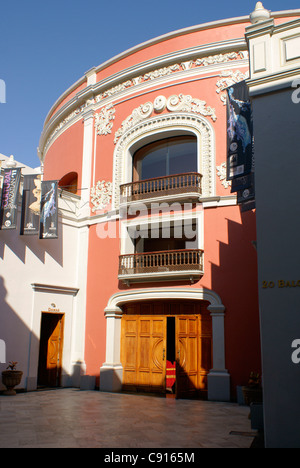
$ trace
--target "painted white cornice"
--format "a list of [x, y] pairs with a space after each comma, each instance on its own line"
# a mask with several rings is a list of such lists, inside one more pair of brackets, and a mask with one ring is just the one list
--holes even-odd
[[[206, 74], [217, 71], [217, 69], [227, 68], [229, 61], [232, 65], [241, 66], [248, 66], [248, 61], [247, 56], [225, 61], [222, 57], [232, 53], [239, 54], [241, 51], [247, 54], [246, 42], [244, 38], [239, 38], [195, 47], [186, 49], [162, 56], [156, 58], [136, 65], [113, 75], [80, 91], [54, 114], [46, 124], [40, 139], [39, 147], [41, 154], [45, 154], [48, 148], [49, 139], [63, 127], [66, 129], [82, 118], [82, 113], [89, 106], [93, 104], [93, 109], [96, 109], [124, 96], [138, 91], [143, 89], [150, 88], [171, 80], [179, 80], [205, 73]], [[210, 59], [217, 58], [208, 62], [203, 66], [196, 65], [196, 68], [189, 69], [188, 65], [191, 60], [197, 61], [205, 58]], [[158, 73], [166, 67], [179, 67], [175, 72], [166, 75]], [[157, 77], [140, 82], [140, 78], [149, 74], [155, 74], [156, 72]]]
[[[91, 70], [97, 73], [122, 59], [143, 49], [164, 41], [187, 34], [193, 33], [207, 29], [211, 29], [223, 26], [228, 26], [245, 22], [250, 24], [249, 16], [244, 16], [233, 18], [220, 20], [201, 24], [185, 28], [162, 35], [145, 42], [139, 44], [115, 56], [96, 67], [94, 67], [78, 80], [61, 95], [51, 108], [45, 120], [45, 124], [47, 123], [50, 117], [61, 102], [73, 91], [86, 81], [87, 81], [87, 76]], [[271, 13], [271, 18], [295, 17], [300, 16], [300, 9], [295, 9], [293, 10], [285, 10]]]
[[[247, 50], [246, 42], [244, 37], [190, 48], [177, 51], [140, 63], [112, 75], [105, 79], [95, 82], [95, 74], [100, 72], [114, 63], [138, 51], [158, 43], [177, 37], [199, 31], [204, 30], [241, 23], [249, 23], [249, 16], [241, 17], [213, 22], [187, 28], [164, 35], [138, 45], [114, 57], [101, 65], [94, 67], [65, 92], [60, 97], [52, 107], [45, 120], [44, 127], [39, 144], [39, 148], [42, 158], [49, 146], [48, 143], [52, 140], [52, 136], [60, 127], [64, 127], [64, 130], [81, 119], [81, 110], [93, 102], [94, 98], [107, 91], [125, 83], [128, 80], [133, 80], [137, 79], [142, 75], [152, 71], [158, 68], [166, 67], [176, 63], [183, 64], [194, 58], [200, 58], [206, 55], [207, 56], [241, 50]], [[300, 16], [300, 10], [287, 10], [289, 11], [275, 12], [270, 16], [273, 18]], [[71, 99], [68, 101], [56, 112], [57, 107], [67, 98], [70, 93], [74, 91], [85, 82], [92, 83], [80, 91]], [[209, 66], [204, 68], [209, 72]], [[150, 86], [154, 86], [154, 79]], [[96, 108], [100, 107], [99, 101]], [[115, 98], [118, 97], [116, 93]], [[103, 102], [104, 105], [108, 104]]]

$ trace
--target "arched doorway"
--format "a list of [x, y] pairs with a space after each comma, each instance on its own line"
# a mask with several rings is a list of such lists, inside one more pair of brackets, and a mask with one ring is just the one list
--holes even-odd
[[211, 369], [207, 375], [207, 396], [209, 400], [230, 401], [230, 376], [225, 366], [225, 337], [224, 324], [225, 308], [219, 296], [213, 291], [202, 288], [170, 288], [152, 289], [148, 289], [132, 290], [115, 294], [109, 300], [105, 312], [106, 322], [107, 326], [106, 331], [106, 360], [103, 364], [100, 370], [100, 390], [108, 392], [118, 392], [122, 391], [123, 381], [123, 366], [121, 362], [121, 343], [123, 308], [125, 304], [132, 303], [160, 301], [166, 302], [173, 301], [195, 301], [193, 302], [205, 301], [209, 304], [207, 308], [212, 320], [212, 357]]
[[123, 369], [122, 389], [135, 392], [146, 392], [173, 395], [178, 398], [191, 397], [207, 398], [207, 376], [211, 368], [212, 344], [212, 319], [207, 308], [209, 303], [202, 301], [162, 301], [127, 303], [122, 307], [123, 311], [121, 329], [121, 362]]

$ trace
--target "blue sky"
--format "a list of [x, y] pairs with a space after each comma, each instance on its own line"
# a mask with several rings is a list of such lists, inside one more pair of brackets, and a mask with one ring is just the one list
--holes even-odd
[[[35, 167], [39, 165], [36, 151], [46, 115], [58, 97], [87, 71], [125, 50], [150, 39], [169, 32], [210, 21], [250, 14], [254, 9], [256, 1], [241, 1], [161, 0], [138, 1], [134, 0], [116, 0], [112, 1], [96, 0], [53, 0], [49, 1], [35, 0], [16, 0], [8, 2], [1, 0], [0, 21], [0, 78], [6, 82], [6, 104], [0, 103], [0, 153], [8, 156], [13, 154], [16, 159], [27, 165]], [[300, 8], [299, 1], [293, 0], [280, 1], [276, 0], [265, 0], [264, 4], [265, 8], [275, 11]]]

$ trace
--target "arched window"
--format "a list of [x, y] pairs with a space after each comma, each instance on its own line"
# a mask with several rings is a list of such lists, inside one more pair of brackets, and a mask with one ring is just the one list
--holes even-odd
[[62, 189], [71, 193], [76, 194], [77, 194], [78, 184], [78, 174], [75, 172], [70, 172], [61, 178], [58, 185]]
[[197, 137], [190, 135], [176, 136], [149, 143], [136, 151], [133, 158], [133, 181], [143, 180], [191, 172], [197, 172]]

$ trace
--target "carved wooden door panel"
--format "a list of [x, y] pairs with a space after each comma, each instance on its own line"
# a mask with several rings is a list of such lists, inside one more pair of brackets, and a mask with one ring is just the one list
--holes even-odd
[[123, 315], [122, 324], [121, 359], [123, 367], [123, 388], [132, 391], [143, 391], [147, 392], [160, 393], [165, 391], [166, 361], [166, 317], [154, 316], [147, 315], [143, 316], [133, 315], [134, 316]]
[[62, 366], [63, 343], [64, 327], [64, 314], [59, 314], [43, 313], [42, 316], [40, 344], [38, 379], [38, 385], [55, 387], [60, 385], [60, 381]]
[[180, 316], [176, 318], [176, 345], [177, 367], [177, 372], [176, 376], [177, 380], [176, 391], [177, 398], [192, 396], [197, 393], [198, 387], [198, 316]]
[[63, 336], [63, 328], [64, 316], [59, 316], [53, 319], [53, 331], [49, 338], [48, 342], [47, 365], [47, 369], [49, 386], [60, 386], [60, 381], [62, 366], [62, 358]]
[[211, 367], [211, 353], [212, 339], [211, 318], [209, 314], [201, 315], [181, 316], [176, 317], [176, 335], [177, 377], [176, 394], [177, 398], [202, 396], [206, 396], [207, 390], [207, 375]]

